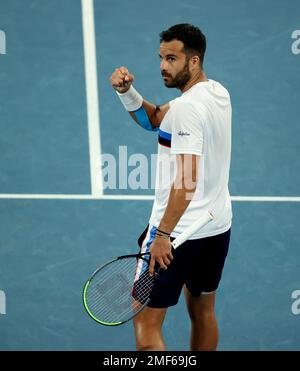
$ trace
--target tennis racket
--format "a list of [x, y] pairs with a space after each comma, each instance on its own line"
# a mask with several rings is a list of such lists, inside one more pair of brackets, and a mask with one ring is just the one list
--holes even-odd
[[[149, 302], [159, 271], [151, 277], [149, 273], [150, 253], [138, 254], [120, 256], [113, 260], [108, 262], [97, 269], [85, 283], [83, 291], [83, 302], [86, 310], [90, 317], [100, 324], [110, 326], [120, 325], [130, 320], [140, 312]], [[211, 212], [205, 212], [201, 217], [176, 238], [171, 244], [174, 249], [178, 247], [197, 231], [211, 221], [214, 217]]]

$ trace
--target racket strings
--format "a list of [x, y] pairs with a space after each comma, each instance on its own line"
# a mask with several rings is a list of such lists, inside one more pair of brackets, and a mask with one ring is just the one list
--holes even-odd
[[110, 323], [125, 322], [131, 318], [147, 304], [154, 284], [154, 277], [149, 275], [148, 266], [147, 261], [133, 257], [123, 258], [112, 262], [98, 271], [88, 285], [86, 292], [86, 304], [89, 310], [94, 317], [101, 322]]

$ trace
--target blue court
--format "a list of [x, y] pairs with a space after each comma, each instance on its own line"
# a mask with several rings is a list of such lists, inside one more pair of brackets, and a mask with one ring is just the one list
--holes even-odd
[[[259, 0], [182, 0], [145, 1], [71, 0], [0, 0], [0, 42], [6, 41], [0, 48], [0, 149], [0, 350], [135, 350], [132, 322], [112, 329], [98, 325], [87, 316], [82, 304], [82, 290], [84, 282], [97, 267], [112, 257], [137, 251], [137, 238], [148, 222], [153, 200], [152, 187], [104, 189], [101, 168], [101, 154], [111, 154], [117, 159], [116, 170], [123, 172], [124, 151], [119, 159], [120, 146], [126, 146], [126, 156], [134, 161], [134, 154], [142, 154], [149, 160], [157, 148], [157, 134], [144, 131], [132, 122], [110, 86], [109, 77], [116, 67], [127, 66], [135, 76], [135, 86], [146, 99], [161, 104], [177, 96], [179, 91], [165, 89], [160, 75], [158, 53], [160, 32], [175, 23], [191, 23], [200, 27], [206, 35], [208, 44], [204, 64], [205, 72], [209, 78], [220, 81], [230, 92], [233, 106], [233, 127], [230, 190], [232, 196], [234, 216], [230, 249], [217, 298], [217, 315], [220, 333], [219, 350], [300, 350], [300, 302], [296, 311], [291, 308], [297, 299], [295, 292], [300, 289], [300, 255], [299, 248], [300, 192], [299, 129], [300, 107], [300, 41], [300, 30], [300, 1]], [[165, 340], [169, 350], [189, 350], [189, 324], [183, 296], [179, 304], [169, 309], [164, 327]], [[136, 167], [130, 162], [127, 167], [128, 175]]]

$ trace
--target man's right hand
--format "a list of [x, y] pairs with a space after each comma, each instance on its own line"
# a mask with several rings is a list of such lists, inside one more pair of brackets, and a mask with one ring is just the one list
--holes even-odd
[[127, 68], [122, 66], [122, 67], [117, 68], [113, 73], [110, 78], [110, 80], [112, 87], [120, 93], [124, 93], [129, 90], [130, 87], [134, 80], [134, 75], [130, 74]]

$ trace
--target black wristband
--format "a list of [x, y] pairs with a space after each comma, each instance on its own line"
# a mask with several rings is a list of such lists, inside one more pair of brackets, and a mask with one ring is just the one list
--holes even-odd
[[170, 233], [165, 232], [157, 228], [156, 231], [165, 235], [170, 236]]

